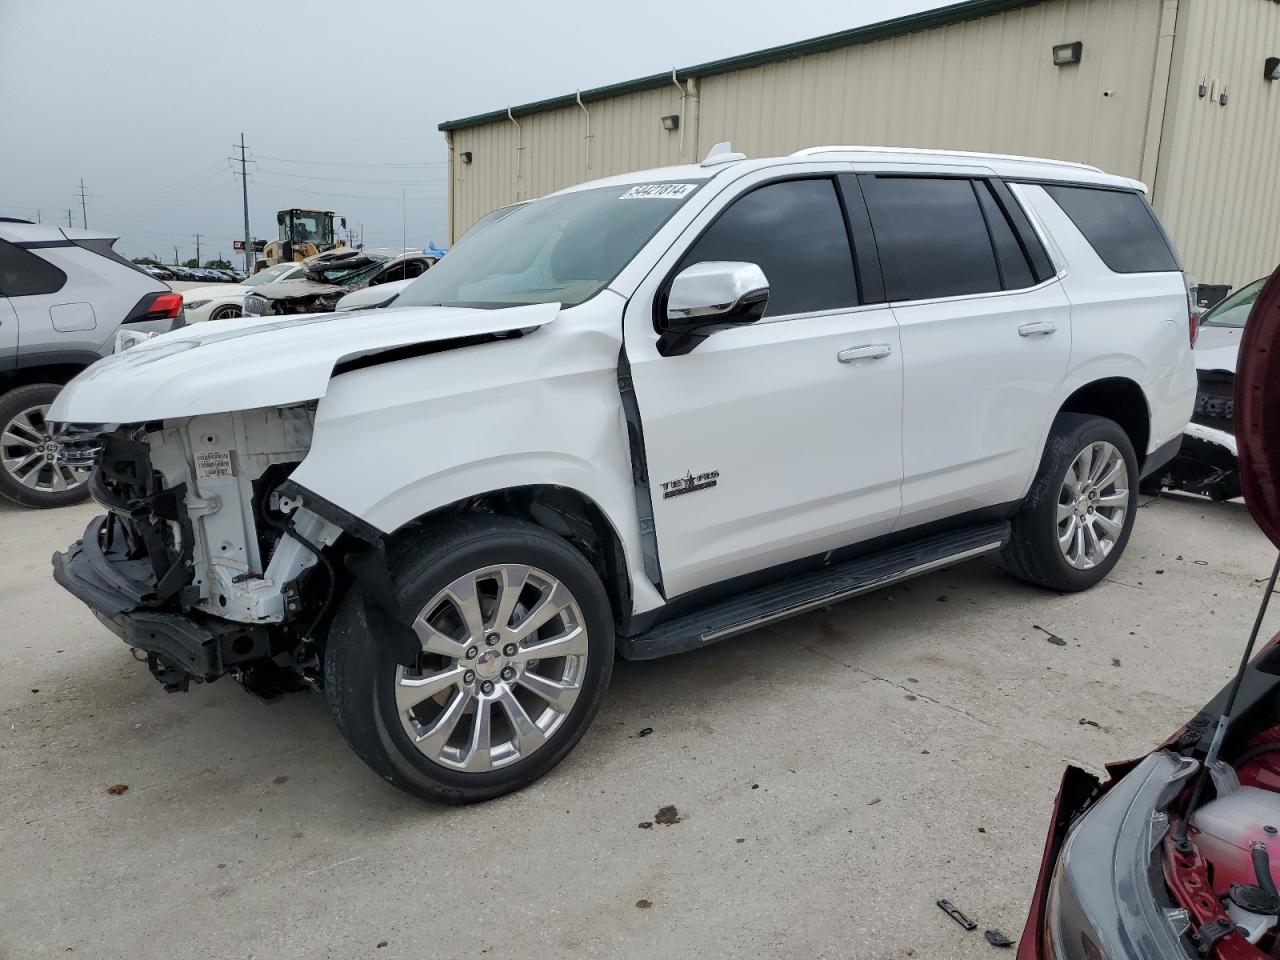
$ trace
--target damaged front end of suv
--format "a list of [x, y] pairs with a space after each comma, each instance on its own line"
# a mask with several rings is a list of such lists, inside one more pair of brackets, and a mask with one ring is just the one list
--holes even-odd
[[310, 445], [314, 403], [280, 408], [272, 407], [119, 428], [102, 435], [99, 465], [91, 480], [92, 494], [109, 512], [92, 520], [80, 541], [53, 558], [55, 580], [88, 605], [97, 617], [145, 659], [153, 675], [172, 693], [232, 673], [249, 690], [268, 698], [317, 678], [318, 662], [312, 640], [336, 586], [334, 565], [323, 553], [343, 532], [289, 496], [284, 485]]
[[91, 521], [80, 540], [53, 557], [53, 577], [142, 658], [167, 691], [176, 692], [229, 675], [265, 699], [320, 683], [324, 633], [339, 601], [356, 578], [349, 556], [376, 554], [384, 533], [292, 482], [293, 474], [313, 451], [318, 407], [345, 372], [357, 376], [380, 363], [510, 339], [555, 318], [555, 305], [499, 311], [430, 310], [431, 322], [411, 310], [351, 327], [334, 316], [229, 319], [216, 330], [204, 325], [150, 340], [101, 361], [70, 382], [52, 406], [49, 419], [65, 429], [98, 436], [90, 491], [107, 512]]

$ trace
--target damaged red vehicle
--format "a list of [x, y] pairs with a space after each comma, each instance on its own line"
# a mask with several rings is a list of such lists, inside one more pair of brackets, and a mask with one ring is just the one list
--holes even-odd
[[[1068, 768], [1058, 797], [1030, 913], [1017, 953], [1018, 960], [1159, 960], [1205, 958], [1256, 960], [1280, 957], [1280, 665], [1280, 634], [1253, 656], [1253, 646], [1280, 569], [1278, 559], [1237, 676], [1182, 729], [1146, 758], [1108, 766], [1109, 779], [1104, 784], [1078, 768]], [[1255, 302], [1241, 342], [1234, 398], [1242, 491], [1252, 515], [1269, 539], [1280, 548], [1280, 496], [1275, 479], [1280, 473], [1280, 272], [1277, 268]]]

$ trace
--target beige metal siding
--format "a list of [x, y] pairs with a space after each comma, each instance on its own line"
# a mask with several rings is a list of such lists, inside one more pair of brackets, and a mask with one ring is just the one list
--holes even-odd
[[[674, 85], [586, 104], [586, 113], [577, 105], [452, 132], [450, 208], [453, 240], [478, 218], [498, 206], [543, 195], [578, 182], [633, 170], [681, 163], [681, 131], [665, 131], [660, 117], [681, 113], [681, 92]], [[685, 130], [685, 161], [698, 156], [689, 131]], [[460, 152], [471, 151], [471, 164], [457, 162]]]
[[[1111, 172], [1137, 177], [1140, 172], [1161, 8], [1160, 0], [1060, 0], [984, 18], [704, 79], [701, 83], [701, 135], [704, 145], [728, 138], [750, 156], [780, 155], [808, 145], [830, 143], [932, 147], [1023, 154], [1089, 162]], [[1056, 68], [1051, 60], [1052, 45], [1083, 40], [1081, 64]]]
[[[1200, 281], [1240, 285], [1272, 271], [1280, 260], [1280, 176], [1275, 169], [1280, 147], [1280, 83], [1263, 80], [1264, 58], [1280, 54], [1280, 4], [1266, 0], [1180, 0], [1177, 42], [1153, 200], [1188, 269]], [[1197, 90], [1203, 78], [1211, 93], [1200, 99]], [[1228, 104], [1220, 107], [1217, 98], [1226, 88]]]
[[[782, 155], [805, 146], [830, 143], [933, 147], [1028, 154], [1089, 162], [1111, 172], [1140, 177], [1153, 91], [1162, 92], [1162, 78], [1153, 78], [1164, 0], [1047, 0], [1041, 4], [947, 26], [697, 79], [697, 101], [686, 98], [673, 86], [626, 94], [587, 105], [590, 116], [590, 169], [586, 158], [587, 119], [577, 105], [553, 110], [490, 124], [453, 130], [451, 159], [470, 150], [472, 164], [451, 163], [451, 228], [455, 237], [486, 211], [514, 200], [535, 197], [585, 179], [701, 158], [714, 143], [725, 139], [752, 156]], [[1084, 42], [1082, 63], [1062, 68], [1052, 65], [1051, 46], [1076, 39]], [[663, 130], [661, 116], [682, 114], [682, 133]]]

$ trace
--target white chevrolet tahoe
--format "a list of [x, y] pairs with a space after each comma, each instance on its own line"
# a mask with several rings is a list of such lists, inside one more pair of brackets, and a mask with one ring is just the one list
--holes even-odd
[[48, 416], [57, 424], [102, 433], [92, 492], [108, 512], [53, 561], [55, 578], [132, 647], [169, 691], [230, 675], [263, 697], [311, 686], [324, 687], [341, 732], [370, 767], [398, 788], [451, 803], [481, 800], [524, 786], [550, 770], [581, 738], [605, 695], [615, 654], [641, 660], [689, 650], [967, 558], [1000, 550], [1012, 574], [1059, 591], [1089, 588], [1116, 566], [1134, 524], [1138, 482], [1175, 453], [1197, 391], [1186, 278], [1138, 183], [1079, 164], [988, 155], [845, 147], [812, 148], [784, 158], [748, 160], [721, 145], [704, 162], [588, 182], [521, 206], [453, 251], [387, 308], [351, 313], [239, 319], [165, 334], [95, 364], [66, 386]]

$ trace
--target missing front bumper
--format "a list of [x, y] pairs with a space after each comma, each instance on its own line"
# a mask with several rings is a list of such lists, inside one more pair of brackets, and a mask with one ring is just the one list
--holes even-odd
[[125, 560], [104, 552], [102, 545], [108, 517], [98, 517], [88, 525], [83, 539], [52, 558], [54, 580], [88, 606], [98, 619], [133, 649], [143, 652], [152, 674], [170, 692], [186, 691], [191, 682], [211, 682], [226, 673], [230, 667], [269, 656], [269, 637], [264, 629], [192, 613], [178, 614], [144, 607], [153, 593], [144, 577], [145, 561]]

